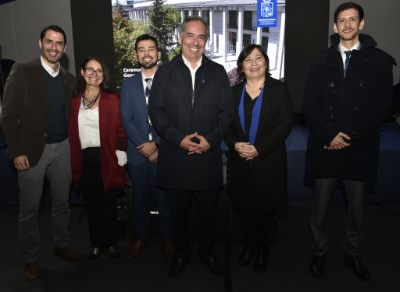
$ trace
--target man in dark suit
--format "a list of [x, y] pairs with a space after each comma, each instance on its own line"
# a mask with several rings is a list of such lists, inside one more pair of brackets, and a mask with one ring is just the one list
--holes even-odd
[[6, 83], [1, 120], [8, 147], [8, 155], [13, 162], [18, 171], [20, 211], [19, 216], [20, 247], [22, 252], [22, 256], [26, 263], [25, 274], [25, 280], [29, 282], [39, 279], [38, 256], [40, 245], [38, 222], [38, 212], [43, 190], [43, 180], [45, 176], [50, 180], [52, 201], [52, 228], [55, 244], [53, 253], [69, 261], [77, 260], [80, 256], [69, 247], [69, 235], [68, 226], [70, 215], [69, 200], [71, 179], [72, 181], [68, 129], [71, 107], [71, 95], [75, 85], [75, 77], [59, 65], [59, 60], [66, 49], [66, 35], [60, 27], [53, 25], [45, 28], [40, 34], [39, 44], [43, 55], [36, 59], [15, 64]]
[[157, 62], [161, 57], [161, 53], [158, 49], [158, 43], [156, 39], [148, 34], [144, 34], [136, 39], [135, 47], [136, 53], [135, 58], [141, 67], [141, 72], [125, 80], [122, 85], [120, 109], [122, 125], [129, 139], [128, 148], [128, 167], [133, 186], [135, 204], [134, 211], [134, 216], [135, 228], [137, 239], [128, 251], [127, 257], [131, 259], [137, 256], [148, 243], [150, 216], [150, 197], [153, 184], [157, 200], [159, 213], [159, 226], [164, 244], [164, 255], [168, 261], [173, 258], [175, 249], [175, 244], [173, 240], [172, 221], [169, 200], [166, 191], [156, 186], [156, 175], [158, 152], [158, 146], [160, 138], [154, 129], [148, 116], [148, 100], [154, 75], [157, 70]]
[[377, 45], [373, 38], [360, 32], [364, 25], [363, 9], [355, 3], [348, 2], [340, 5], [334, 13], [334, 31], [337, 33], [331, 36], [332, 46], [318, 55], [311, 63], [306, 82], [303, 98], [303, 108], [310, 130], [306, 155], [306, 174], [315, 178], [315, 184], [311, 226], [314, 242], [312, 249], [314, 256], [310, 266], [311, 273], [316, 277], [321, 277], [324, 272], [324, 261], [328, 248], [328, 237], [327, 220], [330, 202], [339, 177], [345, 184], [349, 209], [345, 240], [343, 245], [345, 252], [345, 263], [352, 268], [355, 275], [365, 282], [371, 279], [368, 271], [360, 261], [360, 249], [364, 228], [363, 224], [364, 206], [366, 197], [368, 182], [376, 180], [379, 155], [379, 127], [389, 114], [393, 82], [392, 68], [395, 63], [392, 57], [376, 47]]
[[177, 246], [175, 259], [171, 265], [169, 275], [173, 277], [183, 272], [185, 265], [189, 262], [191, 253], [189, 245], [189, 237], [190, 229], [189, 214], [192, 196], [196, 199], [200, 220], [200, 238], [199, 251], [201, 261], [205, 263], [214, 274], [225, 275], [225, 268], [216, 257], [214, 248], [216, 225], [216, 211], [218, 198], [223, 181], [222, 176], [222, 154], [220, 144], [226, 134], [233, 117], [233, 97], [226, 71], [222, 66], [207, 59], [203, 54], [207, 40], [207, 25], [201, 17], [191, 16], [183, 21], [180, 28], [180, 42], [182, 49], [182, 53], [169, 62], [159, 68], [154, 79], [149, 105], [150, 118], [155, 128], [161, 137], [159, 148], [159, 153], [157, 173], [157, 184], [161, 187], [166, 188], [170, 199], [172, 212], [174, 235]]

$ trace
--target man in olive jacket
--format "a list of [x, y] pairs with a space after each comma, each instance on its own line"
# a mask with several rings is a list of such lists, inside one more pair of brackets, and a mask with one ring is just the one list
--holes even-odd
[[345, 252], [345, 263], [352, 268], [356, 276], [365, 282], [371, 279], [368, 271], [362, 264], [359, 258], [363, 232], [363, 214], [368, 182], [376, 180], [379, 155], [379, 127], [389, 114], [392, 94], [393, 79], [392, 70], [395, 60], [377, 47], [377, 43], [368, 35], [358, 33], [364, 27], [363, 10], [359, 5], [349, 2], [339, 6], [334, 13], [334, 29], [336, 33], [331, 36], [332, 46], [318, 55], [311, 63], [306, 82], [303, 98], [303, 108], [310, 130], [306, 155], [306, 174], [315, 178], [315, 184], [311, 228], [314, 240], [312, 248], [314, 257], [310, 266], [311, 273], [316, 277], [321, 277], [324, 272], [324, 259], [328, 249], [328, 239], [327, 220], [330, 203], [338, 178], [343, 179], [349, 204], [348, 221], [346, 231], [346, 238], [343, 245]]
[[200, 219], [200, 240], [199, 251], [201, 259], [214, 274], [225, 275], [225, 269], [216, 257], [214, 248], [215, 238], [216, 209], [219, 193], [223, 183], [221, 142], [226, 134], [233, 117], [233, 97], [228, 78], [226, 72], [222, 66], [209, 60], [203, 55], [207, 38], [207, 26], [203, 19], [197, 16], [192, 16], [184, 20], [181, 25], [180, 38], [182, 53], [169, 62], [161, 66], [156, 72], [149, 101], [149, 114], [153, 125], [162, 139], [160, 140], [157, 173], [157, 184], [167, 190], [170, 199], [174, 233], [176, 244], [176, 257], [171, 266], [169, 275], [173, 277], [179, 275], [190, 258], [189, 235], [190, 231], [189, 212], [192, 195], [196, 198]]
[[66, 49], [66, 34], [60, 27], [53, 25], [45, 28], [41, 33], [39, 43], [42, 53], [41, 57], [14, 65], [6, 83], [1, 120], [8, 147], [7, 153], [17, 169], [20, 192], [19, 199], [20, 206], [19, 221], [20, 245], [22, 256], [26, 263], [25, 272], [25, 280], [29, 282], [39, 279], [40, 275], [38, 267], [38, 255], [40, 247], [40, 240], [38, 224], [38, 212], [43, 190], [43, 180], [46, 175], [50, 182], [52, 199], [52, 230], [55, 243], [53, 253], [58, 256], [70, 261], [78, 259], [79, 255], [69, 247], [69, 235], [68, 226], [70, 214], [69, 201], [71, 178], [71, 167], [68, 128], [71, 106], [71, 95], [75, 85], [75, 77], [59, 65], [59, 60]]

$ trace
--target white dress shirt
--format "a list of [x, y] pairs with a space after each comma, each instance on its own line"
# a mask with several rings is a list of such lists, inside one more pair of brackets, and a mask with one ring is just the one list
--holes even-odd
[[60, 69], [60, 65], [58, 61], [57, 65], [57, 69], [56, 71], [52, 71], [54, 70], [43, 60], [43, 56], [41, 56], [41, 63], [43, 67], [53, 78], [58, 76]]
[[100, 147], [100, 142], [99, 121], [99, 108], [93, 109], [94, 110], [89, 109], [85, 109], [81, 103], [78, 116], [78, 124], [79, 134], [82, 150], [89, 147]]
[[[150, 78], [151, 78], [153, 82], [154, 74], [152, 76], [148, 77], [143, 74], [143, 71], [142, 74], [142, 80], [144, 89], [144, 93], [146, 101], [147, 106], [148, 104], [148, 102], [149, 96], [146, 96], [146, 92], [147, 82], [146, 83], [145, 79]], [[152, 141], [152, 135], [153, 134], [149, 133], [149, 141]], [[148, 120], [151, 125], [151, 121], [149, 116], [148, 115]]]
[[[345, 68], [345, 66], [346, 56], [345, 51], [359, 50], [361, 46], [361, 44], [359, 40], [354, 46], [350, 49], [345, 48], [340, 42], [339, 46], [339, 50], [342, 57], [343, 64], [343, 68]], [[348, 58], [351, 58], [351, 54], [350, 57]]]

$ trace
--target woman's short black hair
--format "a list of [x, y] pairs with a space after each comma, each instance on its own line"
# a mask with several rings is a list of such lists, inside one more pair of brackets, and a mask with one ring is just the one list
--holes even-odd
[[[100, 57], [96, 55], [88, 55], [82, 63], [80, 70], [85, 70], [86, 67], [89, 62], [93, 60], [97, 61], [101, 65], [103, 72], [103, 80], [99, 87], [101, 87], [103, 91], [108, 92], [106, 93], [112, 92], [110, 78], [111, 80], [109, 69], [105, 61]], [[77, 86], [75, 90], [73, 92], [73, 96], [79, 96], [86, 88], [86, 81], [80, 71], [77, 78]]]
[[266, 77], [271, 75], [269, 72], [269, 59], [267, 54], [265, 50], [262, 46], [255, 44], [250, 44], [245, 48], [243, 49], [238, 58], [237, 63], [237, 72], [239, 81], [241, 81], [246, 78], [246, 77], [243, 71], [243, 63], [246, 58], [252, 53], [254, 49], [258, 49], [260, 51], [264, 58], [267, 64], [267, 67], [265, 73]]

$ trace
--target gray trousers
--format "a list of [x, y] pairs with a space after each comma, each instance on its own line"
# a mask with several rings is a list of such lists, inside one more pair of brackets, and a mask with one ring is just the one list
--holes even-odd
[[[312, 214], [310, 222], [312, 235], [314, 240], [312, 247], [313, 254], [317, 256], [324, 256], [328, 250], [328, 233], [327, 222], [329, 209], [334, 191], [337, 183], [337, 178], [325, 178], [323, 179], [315, 179], [314, 197], [312, 210]], [[368, 183], [361, 181], [347, 180], [343, 180], [346, 190], [346, 194], [348, 202], [348, 215], [346, 231], [346, 238], [343, 245], [346, 255], [358, 257], [362, 240], [364, 228], [363, 221], [365, 201]]]
[[68, 227], [70, 215], [69, 199], [70, 191], [70, 186], [72, 179], [69, 139], [67, 139], [61, 143], [51, 144], [46, 144], [42, 155], [37, 165], [26, 170], [18, 171], [18, 180], [20, 189], [19, 204], [20, 202], [19, 225], [20, 245], [22, 256], [26, 263], [36, 262], [38, 259], [38, 254], [40, 247], [40, 241], [38, 221], [38, 212], [43, 191], [43, 186], [45, 175], [50, 182], [52, 202], [52, 230], [56, 248], [63, 248], [69, 246], [69, 234]]

